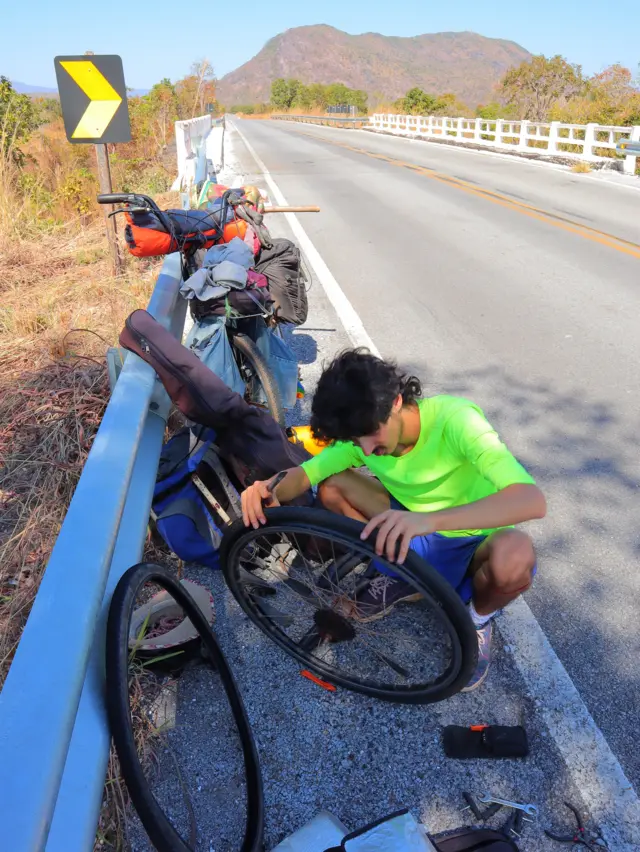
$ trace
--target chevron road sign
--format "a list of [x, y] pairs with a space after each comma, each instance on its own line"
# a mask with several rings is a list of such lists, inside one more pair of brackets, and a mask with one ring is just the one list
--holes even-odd
[[123, 69], [121, 57], [114, 55], [84, 55], [80, 56], [57, 56], [54, 62], [66, 134], [69, 142], [87, 144], [118, 143], [131, 141], [131, 134]]
[[618, 143], [616, 149], [617, 153], [621, 154], [630, 155], [640, 155], [640, 141], [623, 140]]

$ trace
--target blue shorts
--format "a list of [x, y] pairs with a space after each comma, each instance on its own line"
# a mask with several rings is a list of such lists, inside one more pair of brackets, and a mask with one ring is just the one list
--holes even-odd
[[[456, 590], [465, 604], [471, 600], [473, 592], [473, 576], [468, 574], [473, 558], [478, 548], [489, 536], [482, 535], [446, 536], [439, 533], [434, 533], [412, 539], [410, 549], [427, 562]], [[394, 510], [409, 511], [400, 502], [390, 495], [390, 508]], [[392, 576], [397, 576], [391, 570], [379, 563], [373, 563], [379, 572]], [[538, 566], [534, 566], [532, 574], [535, 575]]]
[[[436, 533], [412, 539], [410, 549], [427, 562], [456, 590], [464, 603], [468, 603], [471, 599], [473, 590], [472, 577], [467, 575], [477, 548], [486, 540], [487, 536], [483, 535], [456, 536], [452, 537]], [[409, 511], [398, 501], [390, 495], [390, 508], [394, 510]], [[396, 576], [390, 569], [379, 563], [374, 563], [377, 570], [387, 575]]]

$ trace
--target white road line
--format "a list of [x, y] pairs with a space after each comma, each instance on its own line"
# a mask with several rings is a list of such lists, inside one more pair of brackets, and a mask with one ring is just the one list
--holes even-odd
[[[640, 847], [640, 801], [621, 766], [589, 712], [566, 670], [554, 651], [527, 603], [522, 598], [510, 605], [498, 620], [497, 625], [530, 692], [575, 785], [613, 852], [637, 852]], [[288, 213], [285, 217], [354, 345], [366, 346], [376, 355], [379, 351], [366, 331], [359, 316], [294, 214]], [[288, 203], [260, 157], [237, 126], [233, 125], [258, 167], [278, 204], [284, 206]]]
[[[286, 219], [308, 261], [322, 285], [353, 345], [367, 347], [374, 355], [381, 356], [379, 351], [366, 331], [359, 316], [303, 228], [295, 214], [285, 213]], [[232, 125], [254, 159], [278, 205], [286, 206], [288, 202], [254, 149], [236, 125]]]

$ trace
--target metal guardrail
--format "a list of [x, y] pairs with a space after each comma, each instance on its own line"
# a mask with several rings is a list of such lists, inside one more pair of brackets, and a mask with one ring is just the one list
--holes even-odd
[[300, 115], [278, 114], [273, 114], [270, 118], [280, 120], [288, 120], [309, 123], [345, 127], [358, 128], [369, 123], [368, 117], [358, 117], [354, 118], [345, 116], [316, 116]]
[[[134, 355], [128, 353], [61, 528], [0, 697], [0, 848], [12, 852], [86, 852], [93, 846], [103, 791], [110, 739], [104, 702], [104, 634], [109, 601], [116, 583], [127, 568], [141, 559], [160, 452], [170, 403], [152, 368]], [[147, 309], [178, 337], [184, 326], [186, 302], [180, 295], [181, 268], [178, 254], [166, 258]]]

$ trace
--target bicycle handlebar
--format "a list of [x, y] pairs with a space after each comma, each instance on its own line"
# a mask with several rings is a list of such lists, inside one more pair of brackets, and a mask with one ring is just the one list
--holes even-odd
[[97, 195], [97, 202], [100, 204], [112, 204], [110, 205], [121, 204], [139, 207], [144, 207], [149, 209], [156, 210], [158, 205], [148, 196], [136, 193], [109, 193], [107, 194], [101, 194]]

